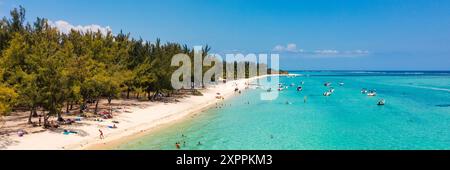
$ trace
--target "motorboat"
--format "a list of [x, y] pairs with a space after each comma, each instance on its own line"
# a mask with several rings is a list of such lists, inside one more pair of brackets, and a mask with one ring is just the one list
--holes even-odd
[[298, 88], [297, 86], [297, 91], [302, 91], [303, 89], [300, 85]]
[[332, 93], [328, 91], [323, 94], [325, 96], [331, 96]]
[[378, 94], [374, 91], [371, 91], [366, 94], [369, 96], [376, 96]]
[[329, 92], [334, 93], [335, 89], [333, 88], [332, 87], [329, 91]]
[[323, 85], [327, 87], [328, 87], [332, 85], [332, 83], [328, 82]]
[[387, 102], [383, 99], [381, 100], [376, 104], [379, 106], [384, 106], [386, 103]]

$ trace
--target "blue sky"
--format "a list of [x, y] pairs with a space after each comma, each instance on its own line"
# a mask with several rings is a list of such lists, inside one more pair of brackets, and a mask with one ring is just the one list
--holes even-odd
[[239, 51], [245, 53], [279, 53], [281, 67], [285, 69], [391, 70], [450, 70], [450, 1], [446, 0], [299, 0], [180, 0], [136, 0], [132, 1], [124, 0], [0, 0], [0, 16], [6, 15], [11, 8], [23, 5], [27, 10], [28, 19], [33, 20], [38, 16], [47, 18], [52, 21], [64, 21], [71, 25], [79, 26], [96, 25], [110, 28], [116, 33], [122, 29], [136, 37], [152, 41], [159, 37], [164, 41], [180, 42], [191, 46], [208, 44], [212, 46], [214, 52], [222, 53], [232, 51]]

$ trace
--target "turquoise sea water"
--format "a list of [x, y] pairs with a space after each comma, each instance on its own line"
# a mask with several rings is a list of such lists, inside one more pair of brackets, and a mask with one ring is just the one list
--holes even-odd
[[[391, 149], [411, 150], [422, 149], [450, 149], [450, 72], [362, 72], [350, 71], [328, 72], [295, 72], [306, 76], [292, 78], [280, 77], [280, 82], [288, 85], [293, 83], [297, 85], [281, 92], [277, 100], [271, 101], [261, 101], [259, 95], [265, 91], [261, 89], [247, 90], [242, 94], [232, 99], [225, 101], [223, 108], [214, 108], [191, 117], [185, 121], [165, 127], [151, 134], [118, 146], [117, 149], [175, 149], [175, 142], [181, 142], [182, 149], [193, 150], [239, 149], [260, 150], [272, 149], [291, 150], [316, 150]], [[321, 95], [330, 88], [322, 85], [326, 82], [332, 82], [335, 90], [332, 96], [325, 97]], [[376, 89], [378, 96], [370, 97], [361, 93], [361, 88]], [[302, 92], [296, 91], [296, 87], [301, 81], [305, 82]], [[386, 99], [386, 106], [376, 106], [379, 99]], [[339, 87], [339, 82], [346, 83]], [[304, 96], [308, 96], [305, 104]], [[285, 104], [288, 100], [292, 104]]]

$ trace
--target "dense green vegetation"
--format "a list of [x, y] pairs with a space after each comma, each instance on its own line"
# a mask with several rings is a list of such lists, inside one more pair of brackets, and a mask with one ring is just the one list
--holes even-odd
[[[78, 107], [81, 115], [88, 104], [94, 104], [95, 108], [93, 112], [97, 114], [99, 101], [106, 98], [110, 103], [112, 99], [121, 97], [128, 98], [140, 98], [144, 97], [148, 100], [154, 100], [157, 94], [169, 95], [173, 90], [170, 81], [173, 71], [178, 68], [170, 66], [172, 56], [181, 53], [188, 54], [193, 61], [194, 50], [177, 43], [170, 43], [162, 44], [159, 39], [152, 43], [141, 39], [137, 40], [121, 32], [115, 35], [110, 32], [105, 35], [99, 32], [81, 32], [73, 30], [67, 34], [60, 33], [57, 29], [49, 26], [46, 19], [38, 18], [31, 24], [25, 22], [25, 11], [23, 7], [11, 11], [9, 18], [4, 17], [0, 22], [0, 114], [5, 114], [19, 108], [29, 111], [29, 124], [33, 115], [37, 115], [37, 110], [43, 110], [45, 125], [51, 116], [56, 116], [62, 121], [62, 112], [71, 110], [74, 105]], [[211, 47], [207, 46], [202, 49], [204, 58], [208, 53]], [[209, 68], [204, 67], [204, 72]]]
[[[30, 109], [30, 118], [39, 108], [45, 110], [44, 122], [51, 116], [56, 116], [60, 118], [64, 105], [68, 111], [75, 104], [79, 104], [81, 113], [89, 101], [98, 106], [99, 100], [107, 98], [110, 103], [113, 98], [120, 97], [121, 92], [125, 92], [128, 99], [131, 93], [144, 96], [151, 100], [156, 94], [171, 91], [170, 76], [175, 68], [170, 66], [172, 56], [179, 53], [194, 53], [191, 49], [176, 43], [169, 43], [163, 44], [158, 40], [152, 43], [146, 41], [133, 39], [127, 34], [120, 33], [116, 35], [109, 33], [104, 35], [99, 32], [80, 32], [73, 30], [68, 34], [63, 34], [48, 25], [46, 19], [37, 18], [33, 24], [25, 23], [25, 10], [21, 8], [12, 10], [10, 18], [3, 18], [0, 22], [0, 101], [0, 113], [10, 112], [13, 106]], [[206, 55], [210, 47], [206, 47], [204, 51]], [[96, 107], [94, 112], [98, 112]]]

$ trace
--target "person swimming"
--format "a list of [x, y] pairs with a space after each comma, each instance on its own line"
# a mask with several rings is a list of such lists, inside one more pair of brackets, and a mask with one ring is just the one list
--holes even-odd
[[384, 106], [386, 103], [387, 102], [383, 99], [381, 100], [376, 104], [379, 106]]

